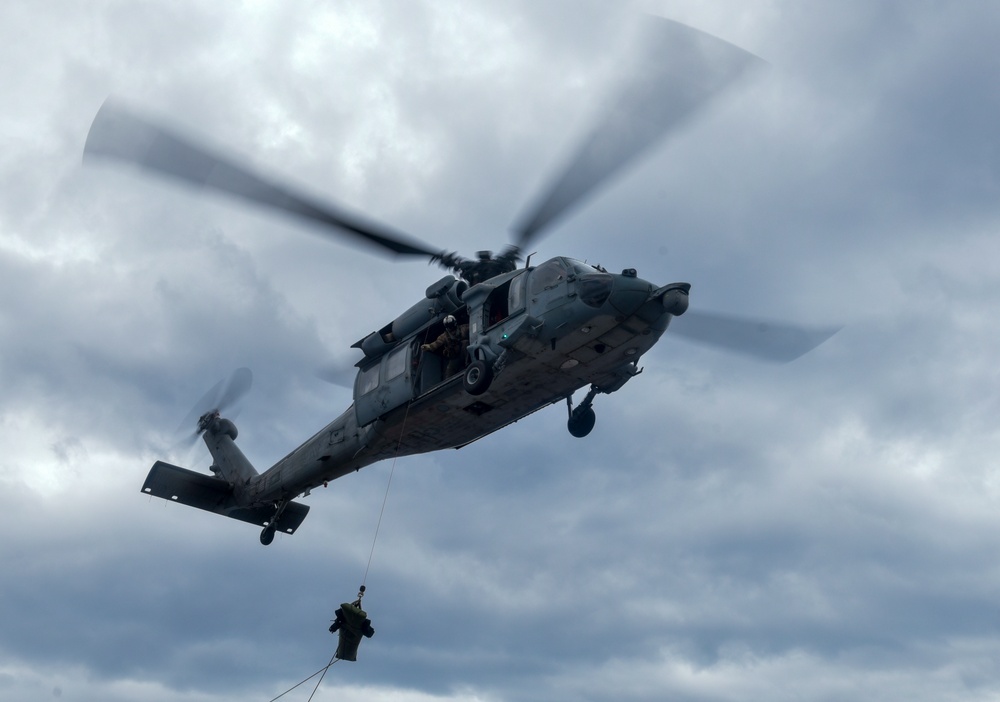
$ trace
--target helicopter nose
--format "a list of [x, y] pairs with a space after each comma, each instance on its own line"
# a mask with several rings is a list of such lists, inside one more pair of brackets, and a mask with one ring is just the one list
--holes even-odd
[[608, 301], [613, 308], [624, 316], [629, 316], [635, 313], [649, 298], [651, 287], [650, 283], [637, 278], [634, 269], [627, 269], [623, 274], [614, 276], [614, 285]]

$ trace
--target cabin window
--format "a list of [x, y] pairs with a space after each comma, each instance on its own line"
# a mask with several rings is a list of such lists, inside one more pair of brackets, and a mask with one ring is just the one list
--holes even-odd
[[367, 369], [360, 371], [358, 379], [358, 391], [359, 395], [365, 395], [378, 387], [379, 381], [379, 365], [377, 364]]
[[385, 378], [387, 381], [402, 375], [406, 368], [408, 346], [404, 344], [392, 352], [388, 357], [386, 361], [386, 367]]
[[564, 281], [567, 275], [567, 270], [561, 259], [553, 259], [541, 265], [531, 273], [531, 284], [530, 291], [531, 295], [536, 295], [547, 289], [554, 287]]

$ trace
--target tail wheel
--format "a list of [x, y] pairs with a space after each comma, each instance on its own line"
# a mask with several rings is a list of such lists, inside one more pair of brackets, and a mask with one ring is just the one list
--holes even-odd
[[467, 393], [474, 396], [483, 394], [489, 387], [493, 378], [492, 371], [489, 365], [485, 362], [481, 360], [474, 360], [466, 369], [463, 378], [463, 384]]
[[260, 535], [260, 541], [262, 545], [270, 545], [273, 541], [275, 534], [275, 524], [273, 523], [263, 529]]
[[596, 415], [594, 411], [591, 407], [580, 407], [573, 411], [568, 421], [567, 427], [571, 435], [578, 438], [582, 438], [588, 435], [594, 427], [596, 420]]

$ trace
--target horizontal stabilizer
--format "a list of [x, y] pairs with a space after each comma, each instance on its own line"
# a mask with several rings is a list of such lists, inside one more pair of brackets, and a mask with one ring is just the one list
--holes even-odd
[[[239, 505], [229, 484], [224, 480], [162, 462], [158, 460], [151, 469], [142, 487], [143, 493], [260, 526], [266, 526], [275, 515], [274, 506], [246, 507]], [[291, 501], [283, 511], [277, 529], [290, 535], [296, 531], [308, 513], [309, 506]]]

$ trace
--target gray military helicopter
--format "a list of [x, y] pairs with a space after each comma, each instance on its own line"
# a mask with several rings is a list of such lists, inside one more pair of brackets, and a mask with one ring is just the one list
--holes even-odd
[[[432, 284], [411, 308], [353, 344], [360, 352], [351, 407], [270, 468], [260, 474], [235, 444], [237, 427], [220, 413], [250, 386], [250, 372], [243, 368], [210, 392], [192, 420], [213, 457], [210, 476], [159, 461], [154, 464], [142, 488], [145, 493], [259, 525], [261, 544], [271, 544], [276, 532], [295, 533], [310, 508], [294, 499], [321, 485], [383, 459], [465, 446], [554, 403], [567, 403], [569, 433], [584, 438], [595, 425], [594, 399], [614, 392], [640, 373], [639, 359], [657, 343], [675, 317], [688, 314], [676, 331], [689, 338], [769, 360], [788, 361], [815, 347], [835, 331], [688, 311], [690, 285], [684, 281], [663, 285], [644, 280], [631, 268], [616, 273], [564, 256], [518, 267], [529, 247], [562, 214], [761, 61], [745, 51], [712, 36], [668, 20], [645, 19], [637, 46], [640, 63], [620, 84], [605, 112], [561, 171], [514, 226], [514, 242], [496, 255], [485, 251], [472, 260], [439, 249], [272, 181], [110, 101], [94, 117], [84, 156], [110, 158], [310, 221], [332, 235], [360, 242], [394, 256], [425, 257], [452, 271]], [[445, 358], [422, 347], [442, 334], [453, 317], [463, 332], [461, 367], [450, 376]], [[574, 408], [572, 395], [585, 387], [587, 393]]]

